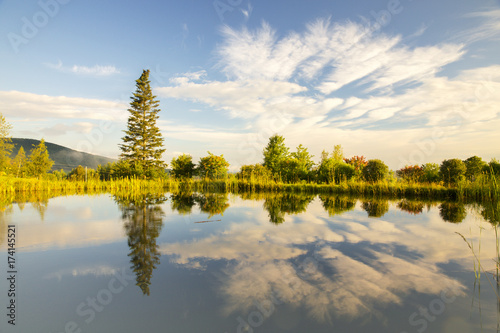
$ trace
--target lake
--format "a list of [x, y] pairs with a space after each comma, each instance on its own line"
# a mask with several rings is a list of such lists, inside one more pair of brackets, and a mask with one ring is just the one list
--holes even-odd
[[[0, 210], [0, 266], [4, 278], [0, 279], [1, 332], [209, 332], [461, 332], [497, 332], [500, 308], [497, 293], [498, 238], [495, 224], [498, 220], [498, 206], [401, 200], [360, 199], [347, 197], [283, 194], [165, 193], [160, 194], [64, 196], [3, 206]], [[15, 225], [15, 274], [8, 273], [8, 225]], [[8, 323], [9, 305], [12, 298], [15, 303], [15, 326]], [[7, 291], [13, 287], [16, 295], [10, 298]]]

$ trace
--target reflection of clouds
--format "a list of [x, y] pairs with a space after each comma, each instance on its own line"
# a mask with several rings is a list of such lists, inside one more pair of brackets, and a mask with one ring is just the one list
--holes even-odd
[[241, 261], [225, 269], [221, 284], [221, 292], [226, 296], [227, 304], [225, 310], [227, 314], [238, 311], [249, 312], [255, 301], [264, 302], [273, 292], [290, 304], [297, 307], [304, 305], [311, 317], [321, 321], [328, 321], [339, 316], [353, 318], [370, 313], [378, 314], [380, 307], [392, 303], [401, 304], [403, 295], [413, 291], [430, 294], [438, 294], [447, 287], [459, 294], [464, 287], [460, 283], [445, 275], [433, 264], [422, 264], [418, 259], [410, 260], [394, 257], [381, 252], [370, 251], [373, 256], [368, 262], [364, 262], [327, 245], [318, 250], [316, 258], [308, 257], [298, 265], [285, 260], [260, 262]]
[[283, 225], [278, 228], [268, 228], [269, 222], [264, 227], [247, 224], [233, 225], [231, 230], [225, 232], [221, 235], [213, 235], [188, 243], [181, 242], [160, 245], [160, 253], [165, 254], [171, 254], [175, 256], [175, 262], [179, 264], [185, 264], [198, 258], [208, 258], [214, 260], [222, 259], [227, 260], [240, 260], [244, 259], [254, 262], [263, 262], [275, 260], [284, 260], [294, 258], [306, 252], [291, 245], [294, 244], [306, 244], [321, 239], [333, 242], [344, 241], [343, 237], [325, 227], [324, 221], [318, 220], [322, 223], [311, 223], [307, 224], [301, 223], [297, 224], [293, 223]]
[[[464, 269], [472, 270], [471, 254], [462, 239], [453, 233], [467, 227], [473, 238], [477, 236], [470, 224], [452, 225], [442, 222], [436, 208], [418, 220], [391, 221], [392, 215], [382, 219], [368, 218], [365, 213], [353, 212], [330, 219], [316, 200], [309, 207], [308, 212], [294, 216], [278, 227], [268, 224], [237, 223], [224, 232], [189, 242], [164, 244], [160, 246], [162, 254], [170, 255], [175, 263], [193, 267], [203, 267], [207, 260], [227, 260], [226, 266], [219, 275], [221, 292], [226, 298], [225, 313], [248, 312], [258, 302], [265, 302], [273, 294], [283, 298], [288, 304], [296, 307], [304, 306], [310, 316], [324, 322], [339, 316], [353, 318], [369, 313], [381, 317], [380, 308], [392, 304], [401, 304], [404, 296], [413, 292], [435, 295], [446, 289], [450, 289], [458, 295], [462, 295], [465, 288], [458, 280], [448, 276], [440, 269], [440, 265], [453, 261], [463, 265]], [[494, 247], [494, 240], [483, 240], [482, 246], [489, 252]]]
[[108, 195], [82, 196], [55, 197], [47, 200], [45, 204], [45, 219], [40, 219], [36, 207], [25, 206], [22, 202], [14, 211], [12, 216], [19, 229], [17, 244], [18, 251], [29, 252], [82, 247], [112, 243], [123, 239], [125, 235], [122, 224], [119, 218], [119, 211], [109, 208], [114, 206]]
[[109, 276], [113, 275], [120, 270], [117, 268], [105, 265], [100, 265], [95, 267], [78, 267], [70, 269], [64, 269], [48, 274], [43, 278], [48, 279], [56, 279], [60, 282], [64, 276], [78, 277], [91, 275], [96, 277]]
[[22, 234], [19, 238], [19, 243], [18, 248], [23, 251], [35, 251], [46, 250], [54, 248], [67, 248], [85, 246], [95, 244], [99, 244], [110, 243], [124, 238], [122, 225], [113, 220], [103, 219], [104, 220], [91, 221], [79, 223], [67, 221], [63, 221], [56, 223], [29, 223], [23, 224]]

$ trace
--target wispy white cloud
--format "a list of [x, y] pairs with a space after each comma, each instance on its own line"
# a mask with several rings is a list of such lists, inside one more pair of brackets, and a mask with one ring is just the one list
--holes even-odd
[[[492, 157], [500, 151], [490, 143], [485, 146], [478, 135], [473, 136], [473, 129], [481, 127], [490, 132], [492, 124], [500, 122], [500, 100], [492, 91], [498, 91], [500, 82], [497, 66], [471, 69], [452, 77], [442, 76], [442, 68], [463, 59], [468, 44], [446, 42], [423, 46], [407, 46], [401, 36], [391, 36], [380, 32], [376, 34], [361, 24], [353, 22], [333, 23], [329, 20], [317, 20], [306, 26], [304, 33], [292, 32], [280, 37], [266, 22], [257, 30], [222, 28], [223, 40], [216, 52], [219, 58], [218, 67], [228, 78], [223, 81], [209, 80], [207, 72], [185, 73], [174, 78], [169, 86], [158, 88], [157, 95], [202, 103], [235, 117], [247, 119], [245, 145], [255, 147], [256, 154], [247, 154], [248, 150], [235, 160], [249, 162], [247, 156], [255, 156], [254, 163], [259, 161], [261, 149], [266, 143], [252, 137], [268, 137], [275, 132], [284, 134], [291, 148], [303, 142], [316, 155], [330, 145], [342, 143], [347, 154], [360, 154], [382, 158], [392, 167], [399, 166], [401, 156], [406, 155], [419, 138], [428, 138], [435, 130], [445, 134], [434, 141], [438, 147], [425, 158], [434, 162], [438, 152], [460, 156], [490, 149], [485, 158]], [[426, 30], [424, 25], [416, 35]], [[281, 126], [274, 126], [272, 122], [279, 122]], [[444, 146], [451, 151], [445, 153]]]
[[0, 91], [0, 98], [3, 102], [0, 105], [0, 113], [15, 119], [32, 118], [51, 118], [84, 119], [91, 119], [114, 120], [126, 118], [128, 116], [126, 111], [127, 105], [121, 102], [110, 101], [94, 99], [60, 96], [52, 96], [16, 91]]
[[410, 38], [413, 37], [419, 37], [421, 36], [427, 31], [428, 27], [426, 24], [422, 24], [417, 31], [415, 31], [411, 36], [410, 34]]
[[[157, 88], [156, 91], [160, 96], [171, 97], [198, 101], [219, 109], [228, 111], [232, 116], [246, 118], [251, 118], [257, 114], [265, 113], [271, 108], [275, 110], [285, 108], [291, 112], [302, 112], [308, 109], [297, 110], [306, 105], [312, 107], [323, 108], [321, 101], [310, 98], [293, 95], [306, 91], [306, 88], [295, 83], [283, 81], [259, 80], [249, 80], [227, 81], [223, 82], [217, 81], [201, 83], [192, 82], [189, 75], [181, 77], [176, 77], [173, 82], [181, 84], [170, 87]], [[292, 102], [297, 104], [291, 109]]]
[[317, 20], [307, 26], [306, 31], [301, 34], [293, 32], [279, 39], [276, 32], [265, 22], [257, 31], [250, 31], [245, 28], [239, 31], [226, 26], [222, 31], [224, 42], [217, 51], [221, 60], [219, 65], [229, 78], [244, 79], [287, 80], [294, 78], [305, 78], [313, 83], [319, 79], [318, 90], [325, 94], [331, 93], [350, 83], [365, 78], [365, 83], [370, 85], [372, 90], [407, 82], [418, 81], [423, 77], [428, 77], [438, 72], [443, 66], [459, 59], [464, 53], [462, 44], [445, 44], [437, 46], [410, 48], [401, 44], [401, 37], [378, 34], [360, 24], [349, 22], [343, 24], [333, 23], [328, 20]]
[[240, 9], [245, 18], [245, 19], [247, 22], [251, 15], [253, 10], [253, 7], [249, 2], [248, 5], [246, 9]]
[[470, 18], [476, 18], [481, 20], [478, 26], [469, 30], [459, 33], [455, 38], [459, 40], [464, 40], [468, 43], [471, 43], [483, 40], [491, 39], [497, 41], [500, 37], [500, 9], [493, 9], [495, 10], [484, 11], [480, 11], [467, 14], [465, 17]]
[[90, 67], [88, 66], [75, 65], [71, 66], [64, 66], [60, 60], [57, 64], [45, 63], [46, 66], [53, 69], [63, 72], [69, 73], [73, 73], [78, 75], [99, 76], [109, 76], [117, 74], [120, 74], [120, 70], [114, 66], [110, 65], [95, 65]]

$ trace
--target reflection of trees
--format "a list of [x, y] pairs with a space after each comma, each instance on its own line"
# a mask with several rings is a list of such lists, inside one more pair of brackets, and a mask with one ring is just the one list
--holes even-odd
[[308, 204], [314, 199], [315, 195], [296, 194], [292, 194], [288, 193], [282, 194], [269, 193], [265, 197], [265, 201], [263, 207], [267, 210], [269, 214], [270, 222], [275, 224], [279, 224], [284, 222], [285, 214], [297, 214], [306, 211]]
[[3, 243], [5, 239], [6, 241], [7, 235], [7, 231], [9, 223], [8, 221], [9, 219], [10, 214], [11, 216], [13, 210], [13, 206], [11, 205], [4, 204], [3, 202], [0, 202], [0, 247]]
[[149, 193], [135, 196], [119, 197], [115, 196], [115, 200], [119, 205], [122, 211], [122, 219], [126, 222], [124, 226], [128, 237], [128, 244], [130, 248], [129, 258], [131, 256], [132, 269], [136, 275], [136, 285], [141, 288], [143, 294], [147, 295], [151, 294], [149, 289], [153, 272], [160, 261], [160, 255], [156, 241], [163, 225], [163, 218], [165, 214], [159, 205], [168, 199], [161, 194], [153, 194]]
[[344, 212], [349, 211], [355, 208], [357, 200], [352, 198], [335, 196], [328, 196], [320, 195], [319, 197], [322, 202], [323, 206], [330, 216], [338, 215]]
[[13, 203], [17, 203], [18, 207], [22, 210], [24, 209], [26, 203], [30, 203], [33, 208], [38, 211], [41, 220], [44, 221], [45, 213], [48, 208], [48, 203], [50, 198], [63, 194], [56, 191], [52, 192], [42, 191], [20, 191], [13, 194], [2, 195], [0, 199], [0, 212], [4, 209], [9, 206]]
[[45, 213], [48, 207], [48, 199], [42, 199], [40, 200], [39, 200], [31, 202], [32, 207], [37, 210], [39, 214], [42, 221], [44, 220]]
[[55, 197], [63, 194], [56, 191], [52, 192], [42, 191], [21, 191], [3, 198], [0, 202], [0, 210], [7, 204], [13, 203], [17, 203], [18, 207], [22, 210], [24, 209], [26, 203], [30, 203], [33, 208], [38, 212], [41, 220], [44, 221], [45, 213], [48, 208], [48, 203], [50, 198]]
[[209, 193], [205, 194], [200, 194], [195, 197], [195, 201], [197, 202], [199, 206], [201, 211], [209, 214], [209, 218], [213, 216], [218, 214], [222, 215], [227, 208], [229, 207], [228, 198], [226, 193]]
[[173, 211], [177, 211], [178, 213], [183, 215], [190, 214], [191, 214], [192, 208], [196, 203], [195, 197], [197, 197], [190, 192], [178, 192], [180, 193], [175, 193], [170, 196], [171, 204], [171, 208]]
[[464, 203], [455, 203], [443, 202], [439, 207], [439, 213], [442, 219], [447, 222], [460, 223], [464, 220], [467, 215]]
[[389, 209], [389, 205], [388, 200], [372, 200], [368, 201], [364, 201], [362, 204], [362, 208], [367, 212], [369, 217], [381, 217], [386, 213], [387, 213]]
[[403, 211], [416, 215], [422, 213], [425, 206], [426, 205], [422, 202], [418, 201], [411, 201], [406, 199], [402, 199], [397, 205], [398, 208]]
[[229, 206], [227, 193], [204, 193], [206, 194], [187, 192], [178, 192], [172, 194], [170, 197], [172, 210], [177, 211], [178, 213], [183, 215], [191, 213], [194, 205], [197, 204], [202, 212], [209, 214], [209, 218], [218, 214], [222, 215]]
[[500, 202], [498, 201], [487, 201], [489, 202], [484, 202], [480, 205], [482, 206], [481, 214], [485, 220], [494, 225], [496, 225], [500, 223]]
[[252, 200], [256, 201], [265, 200], [268, 195], [269, 197], [270, 193], [266, 192], [242, 192], [238, 194], [243, 200]]

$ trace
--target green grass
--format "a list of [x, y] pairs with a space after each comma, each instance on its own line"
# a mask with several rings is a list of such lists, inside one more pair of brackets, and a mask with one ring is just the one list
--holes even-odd
[[371, 183], [360, 181], [351, 181], [338, 184], [319, 184], [312, 182], [304, 182], [292, 184], [261, 179], [244, 180], [232, 175], [222, 180], [196, 179], [179, 180], [170, 178], [152, 180], [136, 179], [123, 179], [106, 181], [92, 180], [87, 181], [49, 180], [30, 178], [17, 178], [4, 176], [0, 176], [0, 195], [4, 195], [20, 193], [41, 192], [65, 194], [83, 194], [87, 193], [140, 191], [144, 192], [179, 191], [192, 191], [215, 192], [219, 191], [236, 193], [245, 192], [273, 192], [323, 194], [339, 194], [355, 196], [377, 196], [391, 198], [406, 198], [430, 200], [457, 200], [466, 202], [499, 201], [499, 183], [495, 177], [485, 176], [478, 179], [474, 182], [464, 181], [453, 187], [447, 187], [441, 184], [430, 183], [410, 183], [396, 180]]

